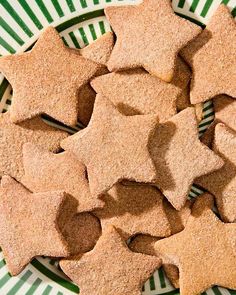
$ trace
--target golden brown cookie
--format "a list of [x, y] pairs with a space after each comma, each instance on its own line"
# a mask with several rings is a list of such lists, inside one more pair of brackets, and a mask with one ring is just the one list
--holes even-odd
[[62, 148], [75, 154], [79, 160], [83, 162], [87, 168], [90, 189], [93, 196], [97, 196], [102, 194], [109, 190], [114, 184], [124, 179], [133, 180], [140, 182], [150, 182], [154, 180], [156, 176], [156, 169], [149, 153], [149, 142], [153, 134], [157, 124], [157, 119], [155, 115], [132, 116], [127, 117], [121, 114], [108, 99], [101, 95], [97, 95], [93, 114], [89, 124], [85, 129], [69, 137], [61, 142]]
[[164, 121], [176, 114], [176, 102], [181, 90], [171, 84], [165, 82], [141, 69], [137, 69], [135, 70], [131, 70], [103, 75], [92, 80], [91, 84], [96, 92], [105, 96], [114, 104], [121, 113], [127, 116], [133, 115], [154, 114], [158, 116], [160, 122]]
[[233, 247], [232, 238], [236, 233], [236, 224], [225, 224], [221, 222], [207, 205], [201, 204], [200, 207], [198, 203], [197, 208], [193, 208], [194, 212], [190, 217], [184, 230], [177, 234], [156, 242], [155, 247], [156, 252], [160, 254], [164, 263], [172, 263], [179, 267], [180, 280], [180, 294], [185, 295], [198, 295], [214, 285], [218, 285], [230, 289], [236, 289], [236, 267], [235, 269], [236, 258], [235, 251]]
[[[164, 203], [167, 216], [171, 226], [171, 234], [175, 234], [183, 230], [189, 217], [191, 213], [190, 206], [190, 202], [187, 201], [185, 206], [179, 211], [175, 210], [167, 201]], [[131, 250], [136, 252], [154, 256], [158, 256], [155, 250], [155, 242], [159, 240], [160, 238], [150, 236], [146, 235], [138, 235], [130, 242], [129, 247]], [[163, 267], [166, 274], [168, 278], [172, 284], [175, 288], [179, 288], [179, 273], [178, 269], [175, 265], [169, 264], [164, 264]]]
[[229, 10], [223, 3], [215, 12], [205, 30], [192, 42], [182, 50], [182, 56], [190, 63], [193, 70], [193, 79], [191, 83], [191, 90], [190, 95], [191, 103], [194, 104], [206, 101], [220, 94], [226, 94], [235, 98], [236, 98], [236, 86], [235, 82], [236, 78], [236, 73], [235, 69], [236, 65], [235, 57], [236, 47], [236, 23]]
[[57, 152], [60, 148], [60, 141], [69, 135], [63, 131], [50, 126], [42, 121], [42, 119], [38, 117], [21, 123], [16, 125], [10, 122], [10, 116], [8, 112], [0, 115], [0, 177], [4, 175], [4, 174], [8, 174], [18, 180], [20, 180], [24, 173], [23, 166], [23, 154], [22, 150], [24, 143], [29, 142], [36, 144], [50, 151]]
[[177, 211], [183, 207], [187, 199], [191, 186], [196, 178], [202, 175], [205, 175], [222, 167], [224, 163], [222, 159], [205, 145], [201, 143], [198, 137], [198, 126], [194, 108], [187, 108], [164, 123], [160, 124], [157, 128], [152, 141], [150, 144], [151, 157], [155, 163], [157, 170], [157, 176], [156, 185], [163, 193]]
[[77, 158], [74, 154], [66, 151], [58, 154], [54, 154], [31, 143], [28, 143], [23, 146], [23, 155], [24, 175], [21, 181], [25, 186], [33, 192], [46, 192], [60, 190], [64, 191], [74, 197], [78, 202], [78, 212], [90, 211], [96, 208], [103, 207], [104, 203], [100, 200], [93, 197], [90, 192], [88, 180], [86, 177], [86, 168]]
[[[108, 72], [106, 65], [109, 58], [114, 45], [114, 36], [112, 32], [108, 32], [92, 43], [84, 48], [79, 50], [80, 54], [85, 58], [89, 59], [101, 65], [101, 66], [96, 73], [95, 76], [99, 76]], [[95, 99], [96, 95], [95, 91], [92, 88], [89, 83], [88, 83], [80, 88], [79, 92], [78, 115], [79, 121], [86, 125], [88, 124], [92, 114]]]
[[19, 274], [23, 269], [35, 256], [42, 255], [56, 257], [64, 257], [69, 255], [68, 246], [59, 229], [58, 223], [63, 210], [63, 205], [66, 201], [66, 196], [64, 192], [53, 192], [33, 194], [22, 185], [9, 176], [3, 176], [1, 181], [0, 194], [0, 243], [9, 272], [13, 275]]
[[102, 235], [98, 242], [93, 250], [83, 255], [73, 258], [61, 261], [60, 265], [65, 274], [71, 278], [80, 287], [81, 295], [115, 295], [141, 295], [141, 289], [143, 284], [160, 265], [161, 261], [159, 258], [133, 252], [129, 250], [126, 244], [113, 226], [110, 226]]
[[213, 172], [208, 175], [200, 177], [196, 181], [196, 183], [206, 189], [210, 192], [216, 197], [216, 201], [218, 209], [222, 219], [226, 222], [236, 222], [236, 133], [231, 129], [221, 123], [216, 125], [213, 147], [213, 150], [223, 159], [225, 163], [223, 167], [217, 171]]
[[145, 185], [130, 185], [117, 184], [105, 195], [102, 198], [106, 204], [103, 209], [94, 210], [94, 214], [101, 220], [102, 229], [105, 230], [110, 225], [114, 225], [118, 231], [126, 240], [137, 233], [147, 234], [159, 237], [164, 237], [170, 235], [170, 226], [163, 205], [163, 196], [156, 188]]
[[32, 50], [22, 53], [6, 56], [0, 58], [0, 70], [11, 84], [13, 88], [12, 104], [10, 110], [10, 117], [12, 122], [17, 123], [41, 114], [46, 114], [63, 123], [69, 125], [74, 125], [77, 123], [78, 111], [78, 94], [79, 88], [87, 82], [96, 72], [100, 66], [96, 63], [84, 58], [80, 56], [79, 52], [68, 48], [64, 44], [56, 30], [52, 27], [48, 27], [41, 35]]
[[179, 51], [183, 47], [191, 40], [201, 32], [201, 28], [175, 14], [172, 8], [170, 0], [144, 0], [141, 4], [137, 5], [122, 6], [116, 7], [109, 7], [105, 8], [105, 13], [117, 37], [117, 40], [108, 63], [108, 68], [111, 72], [123, 69], [142, 67], [152, 74], [167, 82], [171, 81], [174, 74], [176, 58]]

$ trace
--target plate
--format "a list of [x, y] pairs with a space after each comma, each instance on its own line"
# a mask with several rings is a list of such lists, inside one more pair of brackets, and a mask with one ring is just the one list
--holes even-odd
[[[31, 49], [44, 27], [51, 25], [56, 27], [66, 45], [73, 48], [81, 48], [92, 42], [111, 29], [104, 15], [104, 7], [111, 5], [135, 4], [141, 2], [136, 0], [0, 0], [0, 55], [7, 55], [25, 51]], [[15, 277], [11, 277], [7, 269], [2, 252], [0, 252], [0, 295], [46, 295], [51, 294], [63, 295], [79, 294], [79, 288], [75, 285], [59, 270], [57, 261], [41, 257], [34, 259], [24, 270], [21, 274]], [[194, 22], [204, 27], [220, 3], [223, 2], [231, 8], [233, 16], [236, 16], [236, 0], [173, 0], [172, 5], [177, 14]], [[179, 294], [179, 290], [174, 290], [161, 268], [143, 285], [143, 295], [172, 294]], [[10, 105], [12, 92], [11, 87], [5, 78], [0, 73], [0, 112], [6, 112]], [[212, 102], [205, 102], [203, 109], [203, 119], [199, 125], [199, 135], [202, 135], [214, 118], [214, 114]], [[203, 293], [210, 295], [235, 295], [236, 292], [217, 287], [215, 287]], [[79, 122], [75, 128], [69, 128], [51, 120], [44, 116], [43, 119], [49, 124], [73, 133], [77, 131], [82, 127]], [[193, 198], [202, 193], [196, 186], [193, 186], [190, 193], [190, 198]]]

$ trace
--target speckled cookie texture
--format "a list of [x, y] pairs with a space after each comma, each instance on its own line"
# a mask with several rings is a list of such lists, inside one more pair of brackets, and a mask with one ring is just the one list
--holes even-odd
[[78, 112], [78, 94], [79, 88], [89, 80], [96, 72], [100, 66], [96, 63], [84, 58], [80, 56], [79, 51], [78, 52], [65, 46], [58, 33], [53, 27], [49, 27], [41, 34], [39, 39], [36, 43], [32, 50], [24, 53], [6, 56], [0, 58], [0, 70], [11, 84], [13, 88], [12, 104], [10, 110], [10, 117], [12, 122], [17, 123], [44, 113], [65, 124], [74, 126], [77, 122]]
[[101, 234], [101, 228], [100, 221], [95, 216], [90, 213], [86, 212], [83, 213], [73, 214], [69, 217], [68, 217], [62, 230], [63, 235], [67, 242], [69, 247], [70, 255], [76, 255], [87, 252], [93, 249], [97, 242]]
[[128, 249], [126, 244], [113, 226], [110, 226], [102, 235], [98, 242], [93, 250], [83, 255], [70, 259], [61, 260], [60, 265], [62, 269], [80, 288], [81, 295], [98, 295], [113, 295], [114, 293], [118, 295], [142, 295], [141, 288], [144, 283], [161, 264], [161, 260], [157, 257], [153, 257], [143, 254], [135, 253]]
[[135, 70], [129, 70], [121, 72], [107, 74], [94, 79], [91, 83], [96, 92], [105, 96], [114, 104], [121, 113], [128, 116], [146, 114], [157, 114], [159, 121], [164, 121], [168, 119], [176, 113], [176, 102], [181, 90], [169, 83], [167, 83], [141, 69], [137, 69]]
[[149, 72], [168, 82], [172, 80], [174, 74], [176, 58], [179, 51], [183, 47], [196, 36], [201, 32], [201, 28], [186, 20], [175, 15], [169, 0], [145, 0], [139, 5], [112, 7], [106, 7], [105, 13], [117, 37], [117, 40], [108, 63], [108, 68], [111, 72], [123, 69], [132, 68], [143, 67]]
[[23, 164], [23, 154], [22, 150], [24, 143], [30, 142], [38, 145], [50, 151], [57, 152], [60, 148], [60, 141], [68, 136], [67, 132], [65, 132], [50, 126], [42, 121], [39, 117], [21, 123], [16, 125], [12, 123], [11, 124], [9, 112], [0, 115], [0, 176], [7, 174], [19, 180], [21, 179], [24, 173]]
[[66, 196], [63, 192], [54, 192], [33, 194], [19, 183], [9, 176], [3, 176], [1, 181], [0, 194], [0, 245], [4, 254], [9, 272], [13, 275], [19, 274], [23, 269], [35, 256], [42, 255], [56, 257], [65, 257], [69, 255], [68, 245], [59, 230], [58, 221], [62, 212]]
[[236, 233], [236, 224], [226, 224], [220, 221], [208, 206], [204, 206], [204, 202], [200, 205], [198, 204], [189, 218], [185, 228], [182, 232], [156, 242], [155, 249], [161, 256], [164, 262], [175, 264], [179, 268], [180, 280], [180, 295], [198, 295], [214, 285], [218, 285], [230, 289], [236, 289], [236, 267], [235, 269], [236, 257], [232, 241], [233, 237]]
[[[95, 76], [99, 76], [104, 74], [108, 72], [106, 65], [109, 58], [114, 45], [114, 36], [112, 32], [108, 32], [92, 43], [85, 47], [79, 50], [80, 53], [83, 57], [93, 61], [99, 64], [100, 66], [96, 72]], [[78, 106], [78, 117], [79, 121], [86, 125], [88, 124], [92, 114], [95, 99], [96, 95], [95, 91], [92, 88], [89, 83], [82, 86], [79, 91]]]
[[101, 221], [102, 227], [104, 231], [109, 225], [114, 225], [120, 234], [126, 239], [139, 233], [147, 234], [160, 237], [164, 237], [170, 235], [171, 232], [169, 223], [163, 205], [163, 196], [156, 188], [146, 185], [127, 185], [117, 184], [104, 196], [102, 198], [106, 204], [104, 208], [94, 211], [94, 213]]
[[108, 99], [101, 95], [97, 95], [93, 114], [89, 124], [85, 129], [69, 137], [61, 142], [62, 148], [75, 154], [86, 166], [87, 170], [90, 188], [92, 195], [97, 196], [102, 194], [109, 190], [114, 184], [124, 179], [133, 180], [140, 182], [150, 182], [154, 180], [156, 176], [156, 169], [149, 152], [149, 142], [153, 135], [157, 123], [157, 119], [155, 115], [132, 116], [123, 116]]
[[213, 142], [215, 126], [219, 123], [223, 123], [235, 131], [236, 131], [236, 100], [228, 96], [224, 95], [219, 95], [213, 99], [213, 101], [215, 116], [214, 120], [203, 135], [202, 134], [201, 140], [203, 143], [211, 147]]
[[151, 145], [150, 152], [157, 169], [157, 175], [156, 186], [160, 188], [160, 189], [171, 204], [178, 210], [183, 207], [187, 199], [191, 186], [196, 178], [202, 175], [209, 173], [222, 167], [224, 163], [222, 159], [201, 142], [198, 137], [198, 126], [194, 108], [187, 108], [156, 128], [155, 134], [150, 144]]
[[195, 182], [212, 193], [216, 198], [217, 206], [222, 219], [226, 222], [236, 222], [236, 136], [236, 132], [221, 123], [216, 125], [213, 147], [213, 150], [223, 159], [225, 163], [223, 167], [217, 171], [205, 176], [203, 176], [197, 179]]
[[226, 94], [235, 98], [236, 98], [236, 63], [235, 59], [236, 45], [235, 38], [236, 40], [236, 23], [229, 10], [226, 6], [221, 4], [211, 19], [205, 30], [197, 38], [182, 50], [182, 56], [190, 63], [193, 70], [193, 78], [191, 85], [190, 99], [193, 104], [206, 101], [220, 94]]
[[103, 206], [104, 205], [102, 201], [93, 197], [90, 192], [88, 180], [86, 177], [86, 168], [77, 158], [74, 154], [66, 151], [58, 154], [55, 154], [30, 143], [28, 143], [23, 146], [23, 156], [24, 174], [21, 181], [25, 186], [33, 192], [46, 192], [60, 190], [64, 191], [74, 197], [78, 202], [78, 212], [89, 211]]
[[[183, 230], [191, 213], [190, 204], [191, 204], [188, 200], [184, 207], [179, 211], [175, 210], [167, 201], [163, 203], [171, 228], [171, 235], [175, 234]], [[128, 247], [133, 251], [145, 254], [155, 256], [159, 255], [156, 253], [154, 245], [160, 238], [155, 237], [146, 235], [137, 235], [131, 242]], [[163, 267], [166, 274], [168, 278], [172, 284], [175, 288], [179, 288], [179, 273], [178, 269], [175, 265], [171, 264], [164, 264]]]

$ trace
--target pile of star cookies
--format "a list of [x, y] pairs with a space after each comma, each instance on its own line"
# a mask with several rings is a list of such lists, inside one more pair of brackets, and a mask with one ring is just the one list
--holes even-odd
[[[155, 270], [162, 266], [174, 287], [179, 288], [182, 295], [196, 295], [215, 285], [236, 290], [236, 82], [236, 24], [227, 7], [221, 4], [204, 30], [192, 23], [174, 14], [169, 0], [144, 0], [141, 4], [106, 8], [105, 13], [115, 33], [108, 33], [84, 49], [77, 50], [67, 48], [54, 28], [47, 28], [30, 51], [0, 58], [0, 70], [11, 84], [13, 88], [12, 104], [8, 112], [0, 115], [0, 243], [10, 274], [17, 275], [36, 255], [64, 258], [59, 262], [62, 269], [80, 288], [83, 295], [141, 295], [142, 286]], [[198, 134], [199, 103], [213, 99], [215, 110], [215, 120], [200, 141]], [[86, 127], [73, 135], [46, 124], [41, 118], [42, 113], [68, 126], [74, 126], [79, 119]], [[193, 201], [188, 200], [188, 195], [193, 182], [208, 191]]]

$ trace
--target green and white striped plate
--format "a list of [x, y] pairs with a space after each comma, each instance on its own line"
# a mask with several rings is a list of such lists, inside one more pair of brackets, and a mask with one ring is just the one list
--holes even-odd
[[[55, 26], [60, 33], [66, 45], [75, 48], [81, 48], [92, 42], [107, 31], [110, 31], [110, 27], [104, 15], [104, 7], [110, 5], [131, 4], [141, 2], [136, 0], [0, 0], [0, 55], [5, 55], [28, 50], [34, 44], [43, 28], [51, 25]], [[33, 260], [19, 276], [15, 277], [11, 277], [8, 272], [2, 253], [0, 251], [0, 295], [16, 295], [14, 294], [26, 295], [36, 294], [65, 295], [75, 294], [79, 292], [79, 288], [69, 281], [57, 267], [57, 262], [41, 257]], [[173, 0], [173, 9], [180, 15], [202, 26], [206, 24], [218, 5], [223, 2], [231, 8], [233, 16], [236, 16], [236, 0]], [[179, 290], [174, 290], [165, 276], [163, 270], [161, 269], [156, 272], [143, 287], [143, 294], [147, 295], [168, 294], [179, 294]], [[0, 111], [5, 113], [10, 105], [12, 90], [6, 79], [0, 73]], [[203, 133], [214, 118], [214, 114], [211, 101], [204, 104], [204, 117], [199, 126], [199, 135]], [[209, 295], [232, 294], [236, 295], [236, 291], [231, 291], [219, 287], [215, 287], [204, 293]], [[72, 133], [82, 127], [79, 122], [76, 129], [69, 128], [51, 121], [44, 117], [45, 121], [60, 128], [65, 128]], [[189, 197], [195, 197], [202, 193], [197, 187], [193, 186]]]

